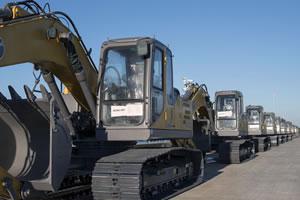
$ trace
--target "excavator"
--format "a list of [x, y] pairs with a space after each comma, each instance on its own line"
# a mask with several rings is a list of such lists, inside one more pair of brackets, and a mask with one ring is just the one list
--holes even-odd
[[296, 127], [293, 123], [292, 125], [292, 139], [294, 139], [296, 135]]
[[[22, 200], [59, 199], [92, 199], [96, 200], [109, 199], [157, 199], [166, 198], [202, 182], [204, 171], [204, 156], [209, 147], [210, 136], [214, 131], [214, 114], [207, 88], [192, 81], [186, 81], [184, 94], [180, 95], [179, 90], [173, 87], [173, 72], [172, 53], [169, 48], [154, 38], [142, 37], [117, 39], [104, 42], [101, 48], [99, 73], [74, 23], [68, 15], [62, 12], [46, 10], [33, 0], [8, 3], [0, 12], [0, 68], [25, 63], [32, 63], [35, 71], [39, 73], [33, 88], [24, 85], [24, 95], [20, 95], [13, 87], [9, 86], [10, 98], [0, 92], [0, 116], [1, 138], [0, 143], [2, 150], [0, 154], [0, 199]], [[42, 77], [46, 85], [39, 84]], [[59, 88], [58, 80], [63, 87]]]
[[242, 92], [233, 90], [227, 91], [220, 91], [216, 92], [215, 97], [215, 122], [216, 132], [213, 136], [213, 145], [217, 147], [219, 155], [219, 161], [223, 163], [228, 163], [237, 164], [249, 159], [253, 158], [255, 154], [255, 145], [253, 141], [249, 138], [248, 131], [248, 122], [247, 117], [244, 111], [243, 96]]
[[271, 147], [271, 140], [270, 136], [268, 136], [265, 124], [265, 119], [264, 110], [263, 106], [255, 105], [248, 105], [246, 108], [246, 112], [248, 120], [248, 131], [249, 135], [251, 135], [253, 140], [255, 143], [255, 148], [256, 152], [261, 152], [269, 150]]
[[280, 144], [279, 140], [280, 141], [277, 130], [276, 125], [276, 118], [275, 113], [271, 112], [265, 112], [264, 115], [264, 125], [265, 133], [270, 139], [270, 144], [273, 146], [277, 146]]
[[293, 139], [293, 126], [292, 122], [288, 121], [287, 122], [287, 140], [290, 141]]
[[283, 124], [281, 121], [282, 121], [282, 118], [277, 116], [276, 117], [275, 122], [276, 126], [276, 130], [278, 135], [279, 140], [279, 144], [280, 144], [284, 143], [286, 139], [285, 138], [283, 135], [284, 135], [284, 131]]
[[281, 129], [281, 133], [282, 143], [284, 143], [288, 141], [288, 138], [287, 133], [288, 133], [286, 120], [282, 118], [281, 117], [280, 125]]
[[295, 126], [295, 138], [299, 137], [299, 127], [297, 126]]
[[298, 136], [298, 128], [295, 124], [294, 126], [294, 138], [297, 138]]

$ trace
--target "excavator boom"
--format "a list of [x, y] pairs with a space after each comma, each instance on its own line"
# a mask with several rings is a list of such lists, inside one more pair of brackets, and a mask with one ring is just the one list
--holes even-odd
[[[84, 46], [79, 36], [75, 33], [73, 34], [70, 29], [65, 26], [59, 19], [56, 14], [63, 14], [59, 12], [53, 13], [30, 13], [15, 5], [9, 4], [4, 10], [0, 11], [0, 45], [2, 50], [0, 52], [0, 67], [4, 67], [24, 63], [32, 63], [45, 72], [49, 72], [56, 76], [66, 87], [72, 94], [79, 104], [88, 110], [90, 109], [74, 72], [79, 68], [83, 69], [88, 87], [94, 98], [96, 97], [97, 75], [97, 71]], [[72, 42], [73, 54], [70, 53], [70, 46], [65, 46], [69, 43], [63, 42], [67, 39], [71, 44]], [[74, 63], [80, 65], [75, 67]]]

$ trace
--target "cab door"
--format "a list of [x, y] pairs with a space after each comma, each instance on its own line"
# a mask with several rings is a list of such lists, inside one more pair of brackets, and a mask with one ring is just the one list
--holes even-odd
[[154, 54], [154, 58], [152, 70], [152, 74], [151, 79], [152, 79], [151, 96], [151, 113], [152, 123], [157, 125], [159, 127], [163, 126], [162, 117], [164, 114], [164, 107], [165, 97], [164, 93], [165, 89], [164, 84], [164, 54], [162, 49], [155, 47]]
[[155, 47], [154, 54], [154, 59], [152, 73], [152, 90], [151, 94], [152, 98], [152, 123], [154, 124], [153, 128], [165, 129], [169, 129], [174, 127], [174, 108], [175, 100], [174, 102], [173, 79], [172, 56], [170, 51], [166, 48]]
[[172, 54], [170, 50], [166, 49], [165, 48], [164, 55], [164, 62], [165, 78], [164, 76], [165, 84], [165, 109], [165, 113], [164, 113], [168, 128], [171, 128], [175, 127], [174, 120], [174, 106], [175, 102], [174, 98], [173, 79], [173, 71], [172, 58]]

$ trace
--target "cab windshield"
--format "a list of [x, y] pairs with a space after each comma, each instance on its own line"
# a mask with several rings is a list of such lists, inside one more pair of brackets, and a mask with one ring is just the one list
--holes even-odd
[[228, 128], [231, 129], [235, 129], [237, 126], [237, 121], [236, 117], [237, 113], [237, 109], [236, 111], [237, 105], [236, 98], [233, 96], [220, 96], [218, 97], [217, 98], [217, 127], [220, 129], [224, 129]]
[[280, 124], [280, 119], [278, 118], [277, 117], [275, 121], [276, 127], [278, 132], [280, 132], [280, 127], [281, 129]]
[[131, 47], [120, 47], [111, 49], [107, 52], [105, 69], [103, 78], [103, 82], [102, 91], [104, 95], [104, 100], [118, 100], [139, 99], [143, 99], [144, 93], [144, 81], [145, 59], [137, 55], [136, 45]]
[[281, 129], [285, 129], [286, 127], [285, 122], [281, 121], [280, 125], [281, 127]]
[[259, 124], [260, 120], [260, 114], [258, 110], [248, 110], [248, 122], [251, 124]]
[[230, 96], [224, 96], [226, 97], [219, 96], [217, 100], [217, 114], [218, 118], [225, 118], [229, 119], [236, 118], [236, 103], [235, 98]]
[[105, 125], [127, 126], [141, 124], [144, 118], [144, 106], [143, 102], [144, 96], [145, 67], [145, 59], [137, 54], [137, 50], [136, 46], [127, 46], [123, 47], [118, 47], [109, 49], [106, 54], [104, 70], [102, 80], [103, 80], [101, 88], [102, 106], [102, 120]]
[[270, 126], [268, 127], [273, 126], [273, 118], [271, 116], [267, 115], [265, 117], [265, 121], [264, 121], [267, 127], [268, 126]]

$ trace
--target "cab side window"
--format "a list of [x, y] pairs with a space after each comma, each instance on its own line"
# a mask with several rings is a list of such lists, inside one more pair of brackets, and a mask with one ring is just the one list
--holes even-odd
[[168, 50], [167, 54], [166, 73], [166, 86], [167, 100], [169, 105], [174, 105], [174, 100], [173, 79], [173, 75], [172, 60], [172, 56], [170, 52]]
[[153, 70], [153, 87], [157, 89], [163, 90], [163, 55], [161, 50], [157, 49], [155, 51], [155, 56]]
[[156, 48], [154, 54], [154, 61], [152, 71], [152, 120], [153, 122], [157, 120], [160, 116], [161, 113], [163, 109], [163, 62], [163, 53], [160, 49]]

